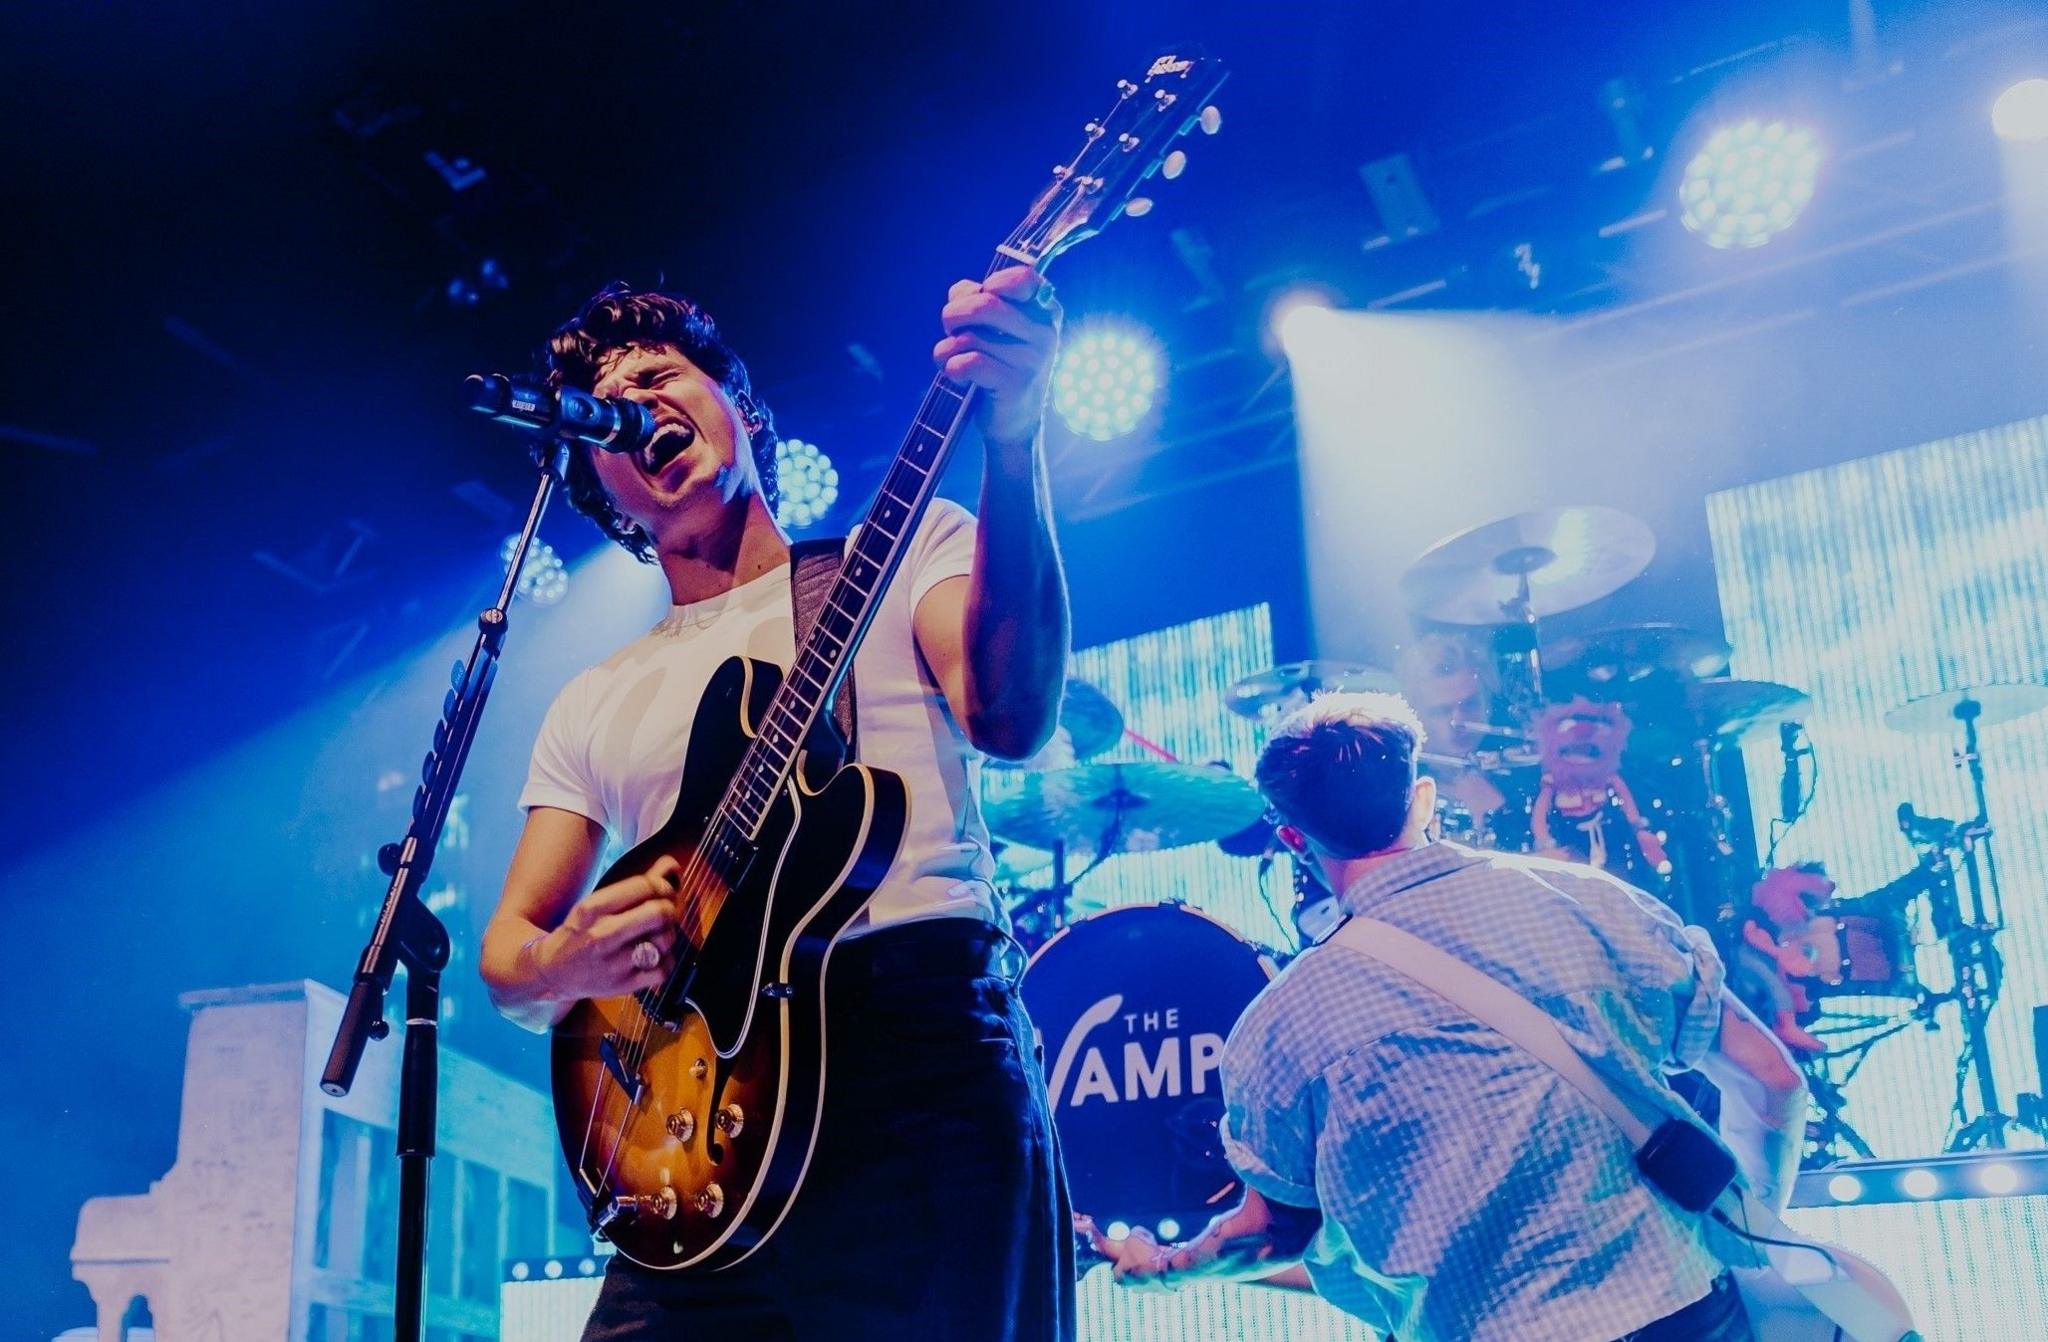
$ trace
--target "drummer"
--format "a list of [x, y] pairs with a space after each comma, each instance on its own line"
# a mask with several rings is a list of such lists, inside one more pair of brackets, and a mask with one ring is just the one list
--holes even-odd
[[[1186, 1243], [1161, 1245], [1141, 1230], [1098, 1245], [1125, 1281], [1168, 1282], [1192, 1276], [1265, 1276], [1301, 1257], [1317, 1290], [1337, 1306], [1409, 1342], [1567, 1337], [1732, 1342], [1754, 1336], [1730, 1281], [1699, 1229], [1638, 1175], [1630, 1142], [1573, 1086], [1458, 1008], [1340, 940], [1304, 952], [1250, 1007], [1224, 1047], [1225, 1150], [1248, 1186], [1243, 1201]], [[1483, 852], [1428, 838], [1436, 788], [1415, 769], [1423, 728], [1396, 695], [1322, 696], [1283, 722], [1261, 755], [1257, 776], [1287, 844], [1341, 894], [1347, 913], [1388, 923], [1511, 985], [1555, 1019], [1643, 1108], [1682, 1118], [1687, 1112], [1664, 1075], [1696, 1065], [1724, 1090], [1723, 1132], [1758, 1198], [1782, 1208], [1790, 1196], [1807, 1106], [1803, 1079], [1779, 1042], [1722, 988], [1722, 965], [1708, 937], [1649, 896], [1587, 867]]]

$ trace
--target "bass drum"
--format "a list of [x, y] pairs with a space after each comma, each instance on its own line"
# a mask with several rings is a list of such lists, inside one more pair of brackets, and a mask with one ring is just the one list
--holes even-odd
[[1056, 935], [1034, 954], [1022, 979], [1022, 996], [1040, 1034], [1050, 1100], [1076, 1210], [1103, 1224], [1145, 1225], [1166, 1239], [1192, 1233], [1236, 1200], [1240, 1184], [1223, 1155], [1217, 1129], [1223, 1111], [1219, 1067], [1224, 1042], [1238, 1018], [1276, 972], [1272, 958], [1223, 924], [1180, 904], [1121, 907], [1080, 920]]

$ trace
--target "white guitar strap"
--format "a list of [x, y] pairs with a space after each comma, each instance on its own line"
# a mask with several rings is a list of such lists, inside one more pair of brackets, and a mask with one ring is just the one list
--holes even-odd
[[[1637, 1150], [1649, 1139], [1653, 1126], [1587, 1064], [1549, 1015], [1495, 978], [1405, 931], [1374, 919], [1351, 917], [1325, 941], [1370, 957], [1460, 1008], [1553, 1070], [1605, 1114]], [[1720, 1196], [1713, 1210], [1725, 1222], [1772, 1244], [1763, 1255], [1779, 1278], [1823, 1309], [1854, 1338], [1910, 1338], [1910, 1315], [1880, 1276], [1875, 1286], [1846, 1261], [1851, 1256], [1811, 1245], [1745, 1191], [1739, 1180]], [[1731, 1235], [1709, 1234], [1706, 1242], [1731, 1268], [1752, 1269], [1760, 1262], [1754, 1247]], [[1863, 1295], [1888, 1293], [1890, 1298], [1866, 1302]]]

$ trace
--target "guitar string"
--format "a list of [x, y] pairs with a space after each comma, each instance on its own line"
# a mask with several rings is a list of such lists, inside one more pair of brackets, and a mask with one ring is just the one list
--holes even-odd
[[[907, 448], [899, 454], [899, 463], [908, 462], [919, 475], [908, 501], [887, 492], [887, 478], [882, 492], [905, 509], [906, 516], [929, 504], [937, 463], [956, 437], [969, 396], [955, 390], [942, 379], [935, 379], [914, 421], [912, 435], [921, 430], [932, 435], [936, 441], [929, 455], [931, 464], [918, 463]], [[694, 923], [710, 900], [728, 883], [725, 878], [704, 855], [704, 843], [692, 846], [691, 865], [700, 869], [693, 875], [686, 865], [685, 875], [692, 878], [678, 888], [678, 923]], [[642, 1007], [627, 1049], [631, 1056], [628, 1066], [636, 1069], [644, 1059], [647, 1041], [658, 1020], [656, 1015], [675, 986], [680, 962], [670, 973], [651, 1004], [634, 994]], [[726, 843], [726, 830], [720, 827], [721, 816], [729, 810], [728, 803], [736, 795], [751, 795], [752, 781], [759, 779], [759, 773], [744, 769], [730, 786], [705, 831], [715, 847]], [[792, 662], [792, 677], [796, 676], [811, 653], [815, 629]], [[942, 406], [947, 425], [943, 429], [929, 422], [934, 410]], [[772, 805], [780, 784], [766, 786], [762, 808]], [[840, 583], [835, 581], [835, 591], [827, 604], [847, 613], [837, 600]], [[793, 735], [787, 744], [793, 753], [789, 765], [794, 766], [795, 746], [801, 735]], [[900, 550], [903, 534], [901, 529], [888, 542]], [[879, 591], [861, 593], [869, 604], [879, 600]], [[822, 700], [810, 709], [812, 719], [823, 710]], [[728, 851], [720, 855], [728, 861], [737, 854]], [[882, 499], [878, 496], [875, 507], [881, 507]]]
[[[918, 463], [908, 446], [900, 453], [868, 515], [872, 518], [887, 497], [904, 508], [906, 520], [928, 508], [943, 461], [949, 455], [973, 397], [971, 389], [957, 390], [942, 377], [934, 379], [913, 422], [912, 436], [922, 429], [936, 439], [927, 461]], [[700, 838], [681, 871], [676, 898], [678, 925], [693, 926], [716, 895], [731, 893], [729, 879], [706, 852], [707, 843]], [[620, 1057], [625, 1070], [636, 1072], [645, 1060], [649, 1040], [668, 998], [679, 985], [682, 965], [679, 957], [657, 990], [638, 990], [632, 996], [638, 1009]], [[625, 1103], [602, 1181], [607, 1187], [636, 1104], [629, 1090], [606, 1072], [610, 1088], [601, 1083], [585, 1131], [586, 1151], [593, 1128], [602, 1127], [612, 1088]], [[750, 795], [754, 770], [744, 768], [727, 789], [705, 830], [711, 849], [725, 849], [719, 856], [726, 863], [739, 854], [729, 849], [732, 821], [729, 804], [736, 796]], [[918, 474], [907, 501], [889, 493], [889, 482], [906, 463]], [[786, 774], [757, 799], [764, 815], [788, 781]], [[815, 626], [792, 662], [792, 676], [798, 674], [817, 634]], [[989, 273], [1001, 268], [1019, 241], [1014, 234], [999, 251]], [[946, 404], [943, 430], [930, 423], [927, 412]], [[896, 553], [890, 557], [900, 565], [904, 530], [889, 540]], [[791, 758], [784, 768], [794, 769], [800, 737], [790, 742]], [[837, 607], [837, 589], [847, 583], [843, 572], [826, 604]], [[879, 590], [862, 594], [869, 611], [880, 598]], [[808, 710], [813, 723], [823, 708], [822, 699]], [[850, 655], [842, 641], [842, 655]]]
[[[743, 770], [730, 784], [705, 829], [705, 838], [693, 847], [678, 884], [678, 924], [693, 925], [715, 895], [730, 892], [728, 875], [716, 869], [736, 858], [730, 802], [741, 795], [758, 802], [764, 815], [787, 780], [768, 785], [762, 798], [752, 798], [754, 770]], [[929, 506], [941, 464], [954, 444], [972, 398], [971, 391], [957, 391], [942, 378], [935, 379], [913, 423], [913, 435], [921, 428], [935, 439], [924, 463], [911, 456], [909, 447], [899, 454], [898, 465], [909, 464], [917, 476], [907, 500], [889, 492], [889, 483], [899, 473], [892, 468], [880, 491], [904, 509], [905, 520]], [[606, 1072], [585, 1124], [584, 1145], [586, 1152], [594, 1132], [606, 1127], [613, 1089], [623, 1103], [599, 1182], [608, 1195], [620, 1152], [638, 1106], [629, 1090]], [[644, 990], [633, 994], [639, 1017], [622, 1036], [621, 1067], [636, 1074], [644, 1062], [652, 1032], [661, 1023], [657, 1012], [679, 984], [679, 960], [650, 1000]], [[892, 562], [876, 566], [878, 574], [899, 564], [906, 529], [901, 526], [889, 542], [896, 550]], [[799, 673], [816, 636], [816, 625], [792, 663], [792, 676]], [[880, 599], [880, 589], [861, 593], [869, 608]], [[847, 613], [837, 600], [839, 581], [826, 604]], [[813, 723], [824, 705], [822, 699], [808, 710]], [[792, 768], [799, 734], [790, 739]], [[946, 427], [940, 428], [928, 422], [942, 416]], [[879, 495], [869, 515], [884, 504]], [[941, 416], [929, 414], [943, 405]], [[887, 536], [886, 527], [873, 529]]]
[[[935, 478], [958, 433], [966, 409], [972, 398], [971, 392], [956, 392], [942, 377], [934, 381], [912, 427], [932, 431], [924, 415], [941, 394], [953, 401], [946, 430], [937, 433], [938, 441], [929, 464], [919, 466], [905, 453], [899, 455], [899, 466], [909, 461], [922, 474], [906, 507], [906, 515], [918, 513], [929, 504]], [[682, 870], [677, 893], [677, 924], [694, 924], [714, 896], [722, 891], [730, 895], [729, 881], [706, 852], [706, 843], [700, 838]], [[631, 995], [639, 1009], [626, 1052], [631, 1056], [630, 1069], [636, 1071], [644, 1060], [651, 1029], [658, 1023], [656, 1013], [678, 984], [681, 965], [679, 958], [650, 1000], [645, 989]], [[739, 793], [740, 779], [736, 777], [715, 809], [706, 830], [711, 849], [725, 848], [719, 859], [728, 863], [739, 854], [728, 847], [732, 828], [727, 804]], [[608, 1187], [625, 1131], [636, 1105], [630, 1093], [607, 1072], [604, 1079], [612, 1082], [625, 1106], [602, 1181]], [[1023, 243], [1032, 243], [1035, 255], [1042, 255], [1044, 224], [1035, 224], [1006, 240], [989, 272], [994, 273]], [[601, 1116], [610, 1102], [610, 1090], [600, 1083], [584, 1133], [586, 1153], [593, 1129], [601, 1125]], [[759, 799], [764, 811], [775, 803], [777, 793], [789, 784], [786, 776], [766, 789], [766, 796]], [[793, 673], [799, 668], [809, 643], [808, 637], [792, 666]], [[1140, 123], [1150, 119], [1152, 109], [1141, 104]], [[892, 540], [900, 552], [894, 557], [900, 562], [901, 533]], [[794, 767], [797, 744], [792, 741], [790, 767]], [[866, 593], [869, 603], [880, 599], [876, 593]], [[886, 495], [889, 477], [885, 477], [882, 493]], [[880, 496], [869, 513], [883, 504]], [[1124, 106], [1124, 99], [1105, 122]], [[1076, 165], [1087, 154], [1076, 157]]]

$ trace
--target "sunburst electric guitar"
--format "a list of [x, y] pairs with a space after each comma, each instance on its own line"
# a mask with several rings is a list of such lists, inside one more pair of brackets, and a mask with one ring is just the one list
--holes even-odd
[[[831, 728], [830, 706], [975, 401], [972, 389], [935, 379], [901, 445], [818, 618], [789, 671], [746, 658], [730, 658], [713, 677], [695, 715], [673, 816], [604, 874], [602, 883], [645, 871], [662, 854], [682, 864], [676, 962], [662, 987], [629, 996], [579, 1002], [553, 1033], [553, 1092], [559, 1133], [593, 1229], [633, 1261], [659, 1269], [715, 1270], [740, 1262], [771, 1236], [798, 1196], [816, 1140], [828, 1078], [826, 971], [835, 939], [861, 910], [895, 858], [908, 814], [905, 784], [892, 773], [852, 763], [821, 777], [804, 745]], [[1177, 176], [1182, 160], [1174, 142], [1194, 127], [1216, 128], [1209, 100], [1225, 75], [1209, 58], [1170, 54], [1155, 59], [1140, 80], [1119, 80], [1114, 107], [1087, 127], [1079, 152], [1057, 168], [989, 268], [1045, 265], [1122, 213], [1137, 212], [1137, 189], [1156, 173]]]

